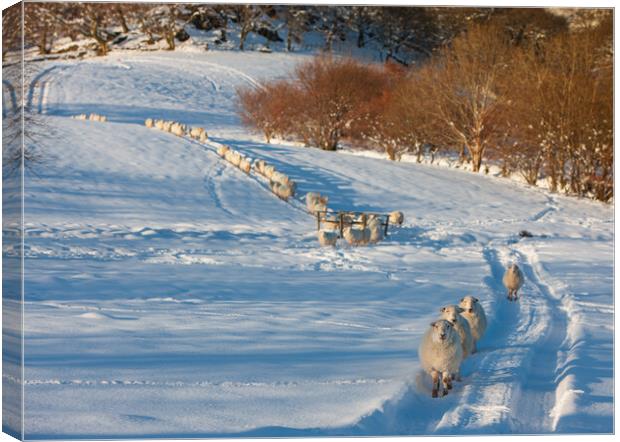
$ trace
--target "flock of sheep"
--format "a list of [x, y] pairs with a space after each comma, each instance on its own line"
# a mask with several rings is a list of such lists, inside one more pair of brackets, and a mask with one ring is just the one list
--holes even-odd
[[163, 131], [168, 132], [180, 137], [186, 136], [204, 143], [208, 140], [207, 133], [205, 129], [201, 127], [195, 127], [189, 128], [185, 125], [178, 122], [147, 118], [144, 125], [148, 128], [155, 128]]
[[[438, 397], [441, 383], [443, 396], [447, 395], [452, 386], [452, 380], [460, 381], [460, 367], [463, 359], [477, 351], [477, 344], [484, 334], [487, 326], [486, 314], [478, 299], [472, 296], [465, 296], [458, 304], [445, 306], [440, 309], [440, 318], [431, 323], [423, 338], [419, 347], [419, 355], [422, 367], [432, 377], [432, 397]], [[277, 196], [286, 201], [295, 195], [296, 183], [288, 176], [263, 160], [253, 160], [223, 144], [217, 150], [218, 155], [247, 174], [253, 169], [259, 174], [269, 180], [270, 189]], [[344, 215], [343, 222], [347, 226], [342, 229], [343, 239], [350, 245], [357, 246], [377, 243], [384, 238], [384, 230], [380, 215], [363, 213], [356, 215], [350, 214]], [[188, 136], [203, 143], [209, 139], [204, 128], [198, 127], [189, 128], [185, 125], [174, 121], [156, 120], [150, 118], [145, 120], [146, 127], [159, 129], [180, 136]], [[508, 301], [518, 301], [518, 293], [524, 281], [523, 275], [517, 265], [513, 264], [506, 271], [503, 278], [504, 285], [508, 291]], [[325, 228], [318, 231], [318, 240], [321, 246], [335, 246], [339, 238], [340, 220], [326, 218], [324, 222]], [[313, 215], [329, 213], [328, 205], [328, 197], [315, 192], [308, 192], [305, 197], [307, 211]], [[402, 225], [405, 216], [399, 210], [389, 213], [386, 221], [393, 225]], [[107, 117], [92, 113], [73, 116], [74, 119], [107, 122]]]
[[[356, 246], [361, 246], [370, 244], [374, 244], [384, 239], [384, 224], [382, 221], [382, 215], [361, 213], [356, 215], [350, 214], [345, 214], [343, 221], [342, 237], [349, 245]], [[335, 218], [330, 219], [326, 217], [323, 224], [326, 227], [318, 231], [318, 240], [321, 246], [335, 246], [339, 237], [339, 230], [341, 226], [340, 220]], [[331, 213], [327, 206], [329, 197], [313, 192], [306, 193], [306, 205], [308, 212], [316, 216]], [[395, 211], [389, 214], [386, 221], [393, 225], [401, 225], [404, 220], [403, 212]], [[357, 224], [361, 228], [356, 228]]]
[[[458, 305], [448, 305], [440, 309], [440, 318], [430, 324], [430, 328], [425, 332], [419, 347], [418, 352], [422, 368], [432, 377], [432, 398], [438, 397], [441, 383], [443, 397], [452, 387], [452, 380], [460, 381], [460, 367], [463, 359], [477, 351], [477, 344], [484, 334], [487, 327], [487, 321], [485, 312], [478, 299], [472, 296], [464, 296]], [[524, 283], [524, 277], [518, 266], [514, 263], [506, 271], [503, 278], [503, 282], [508, 292], [508, 301], [519, 299], [517, 293]]]
[[107, 122], [107, 117], [105, 116], [100, 115], [92, 113], [88, 115], [84, 114], [81, 114], [70, 117], [77, 120], [85, 120], [103, 122]]

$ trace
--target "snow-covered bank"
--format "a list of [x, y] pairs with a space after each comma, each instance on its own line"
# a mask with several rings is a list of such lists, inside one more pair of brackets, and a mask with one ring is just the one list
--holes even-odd
[[[502, 180], [445, 169], [261, 143], [240, 124], [235, 112], [235, 86], [286, 74], [304, 56], [208, 52], [187, 58], [183, 53], [116, 55], [82, 62], [46, 63], [29, 96], [29, 105], [54, 132], [36, 142], [44, 160], [26, 182], [26, 437], [61, 438], [128, 436], [444, 434], [575, 431], [612, 432], [613, 211], [608, 205], [552, 195]], [[299, 204], [286, 204], [267, 191], [264, 184], [220, 159], [209, 146], [143, 127], [147, 117], [172, 119], [205, 127], [213, 139], [274, 164], [298, 183], [300, 194], [315, 190], [327, 195], [333, 209], [404, 211], [406, 223], [374, 247], [318, 248], [312, 219]], [[430, 381], [420, 374], [416, 350], [420, 337], [441, 308], [467, 294], [476, 294], [486, 308], [491, 324], [478, 353], [464, 362], [462, 382], [444, 399], [430, 399]], [[528, 278], [519, 304], [507, 304], [501, 281], [502, 268], [516, 260]], [[71, 120], [68, 116], [93, 112], [108, 116], [108, 123]], [[519, 238], [518, 231], [526, 229], [535, 237]], [[5, 257], [17, 252], [5, 247]]]

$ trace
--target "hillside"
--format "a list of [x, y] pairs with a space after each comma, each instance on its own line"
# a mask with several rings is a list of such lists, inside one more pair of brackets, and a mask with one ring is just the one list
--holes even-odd
[[[560, 432], [610, 433], [613, 429], [613, 208], [606, 204], [556, 195], [506, 180], [449, 169], [264, 142], [241, 125], [235, 109], [236, 87], [285, 75], [308, 54], [200, 51], [121, 53], [79, 61], [43, 61], [28, 91], [27, 106], [50, 129], [31, 146], [45, 159], [27, 171], [25, 195], [26, 246], [26, 434], [27, 438], [152, 437], [543, 433]], [[465, 361], [462, 382], [444, 399], [430, 399], [430, 380], [420, 371], [417, 350], [420, 338], [443, 305], [455, 303], [467, 293], [477, 296], [486, 310], [491, 325], [476, 354]], [[305, 212], [301, 197], [310, 190], [327, 194], [333, 210], [404, 211], [405, 224], [392, 228], [386, 240], [374, 246], [319, 248], [313, 218]], [[203, 144], [144, 127], [145, 118], [163, 118], [206, 127], [210, 139], [274, 164], [297, 181], [299, 197], [289, 204], [275, 198], [257, 175], [246, 175], [216, 156], [214, 143]], [[516, 261], [527, 276], [521, 301], [508, 304], [501, 281], [504, 266]], [[92, 112], [108, 116], [108, 123], [73, 120], [69, 116]], [[532, 239], [518, 236], [523, 229], [533, 233]], [[4, 248], [8, 258], [17, 252]]]

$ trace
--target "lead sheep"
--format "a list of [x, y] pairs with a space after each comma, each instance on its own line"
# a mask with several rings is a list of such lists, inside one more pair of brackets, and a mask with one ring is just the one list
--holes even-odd
[[404, 215], [402, 212], [398, 211], [394, 211], [389, 214], [389, 220], [390, 224], [395, 225], [401, 225], [404, 221]]
[[337, 242], [338, 236], [338, 232], [331, 230], [318, 230], [318, 239], [321, 246], [335, 246]]
[[441, 379], [443, 386], [442, 395], [445, 396], [452, 387], [452, 377], [459, 372], [463, 356], [463, 351], [459, 336], [450, 322], [442, 319], [440, 319], [431, 323], [431, 327], [427, 331], [423, 337], [418, 350], [420, 361], [423, 369], [431, 376], [433, 384], [432, 391], [432, 397], [437, 398]]
[[460, 300], [459, 307], [463, 309], [462, 315], [467, 321], [470, 327], [473, 340], [472, 345], [472, 354], [477, 352], [477, 344], [484, 334], [487, 327], [487, 321], [484, 309], [477, 298], [470, 296], [465, 296]]
[[204, 128], [200, 127], [192, 127], [189, 134], [191, 138], [196, 139], [196, 140], [200, 139], [201, 134], [204, 133]]
[[448, 305], [440, 309], [441, 318], [449, 321], [457, 332], [460, 338], [463, 350], [463, 358], [465, 358], [472, 353], [473, 345], [473, 336], [468, 321], [462, 315], [464, 309], [456, 305]]
[[522, 286], [524, 282], [524, 278], [522, 272], [516, 264], [512, 264], [506, 271], [503, 277], [503, 283], [508, 291], [507, 298], [510, 301], [518, 301], [518, 291]]
[[145, 121], [145, 126], [148, 128], [152, 128], [154, 127], [154, 123], [153, 119], [149, 118], [148, 117]]

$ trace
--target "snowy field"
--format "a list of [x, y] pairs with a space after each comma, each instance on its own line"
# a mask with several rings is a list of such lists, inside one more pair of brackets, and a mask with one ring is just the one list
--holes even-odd
[[[26, 239], [25, 376], [26, 438], [162, 437], [536, 433], [565, 432], [612, 433], [613, 429], [613, 211], [610, 205], [551, 194], [510, 181], [461, 171], [277, 144], [268, 145], [241, 125], [235, 111], [235, 88], [286, 74], [306, 55], [225, 52], [154, 52], [75, 61], [45, 62], [28, 90], [27, 104], [51, 130], [35, 141], [44, 161], [28, 174], [25, 195]], [[265, 158], [297, 181], [300, 196], [311, 190], [327, 194], [333, 210], [404, 211], [405, 223], [376, 246], [319, 248], [313, 220], [300, 199], [288, 204], [276, 198], [255, 174], [248, 176], [219, 158], [209, 146], [144, 127], [148, 116], [204, 126], [212, 138], [256, 158]], [[463, 363], [463, 379], [446, 398], [430, 398], [430, 379], [420, 371], [417, 350], [420, 338], [441, 307], [469, 294], [479, 297], [491, 322], [477, 353]], [[520, 302], [508, 304], [501, 281], [504, 267], [516, 261], [527, 276]], [[68, 116], [92, 112], [108, 116], [108, 123], [73, 120]], [[5, 246], [5, 260], [18, 253]], [[525, 228], [534, 238], [517, 235]]]

